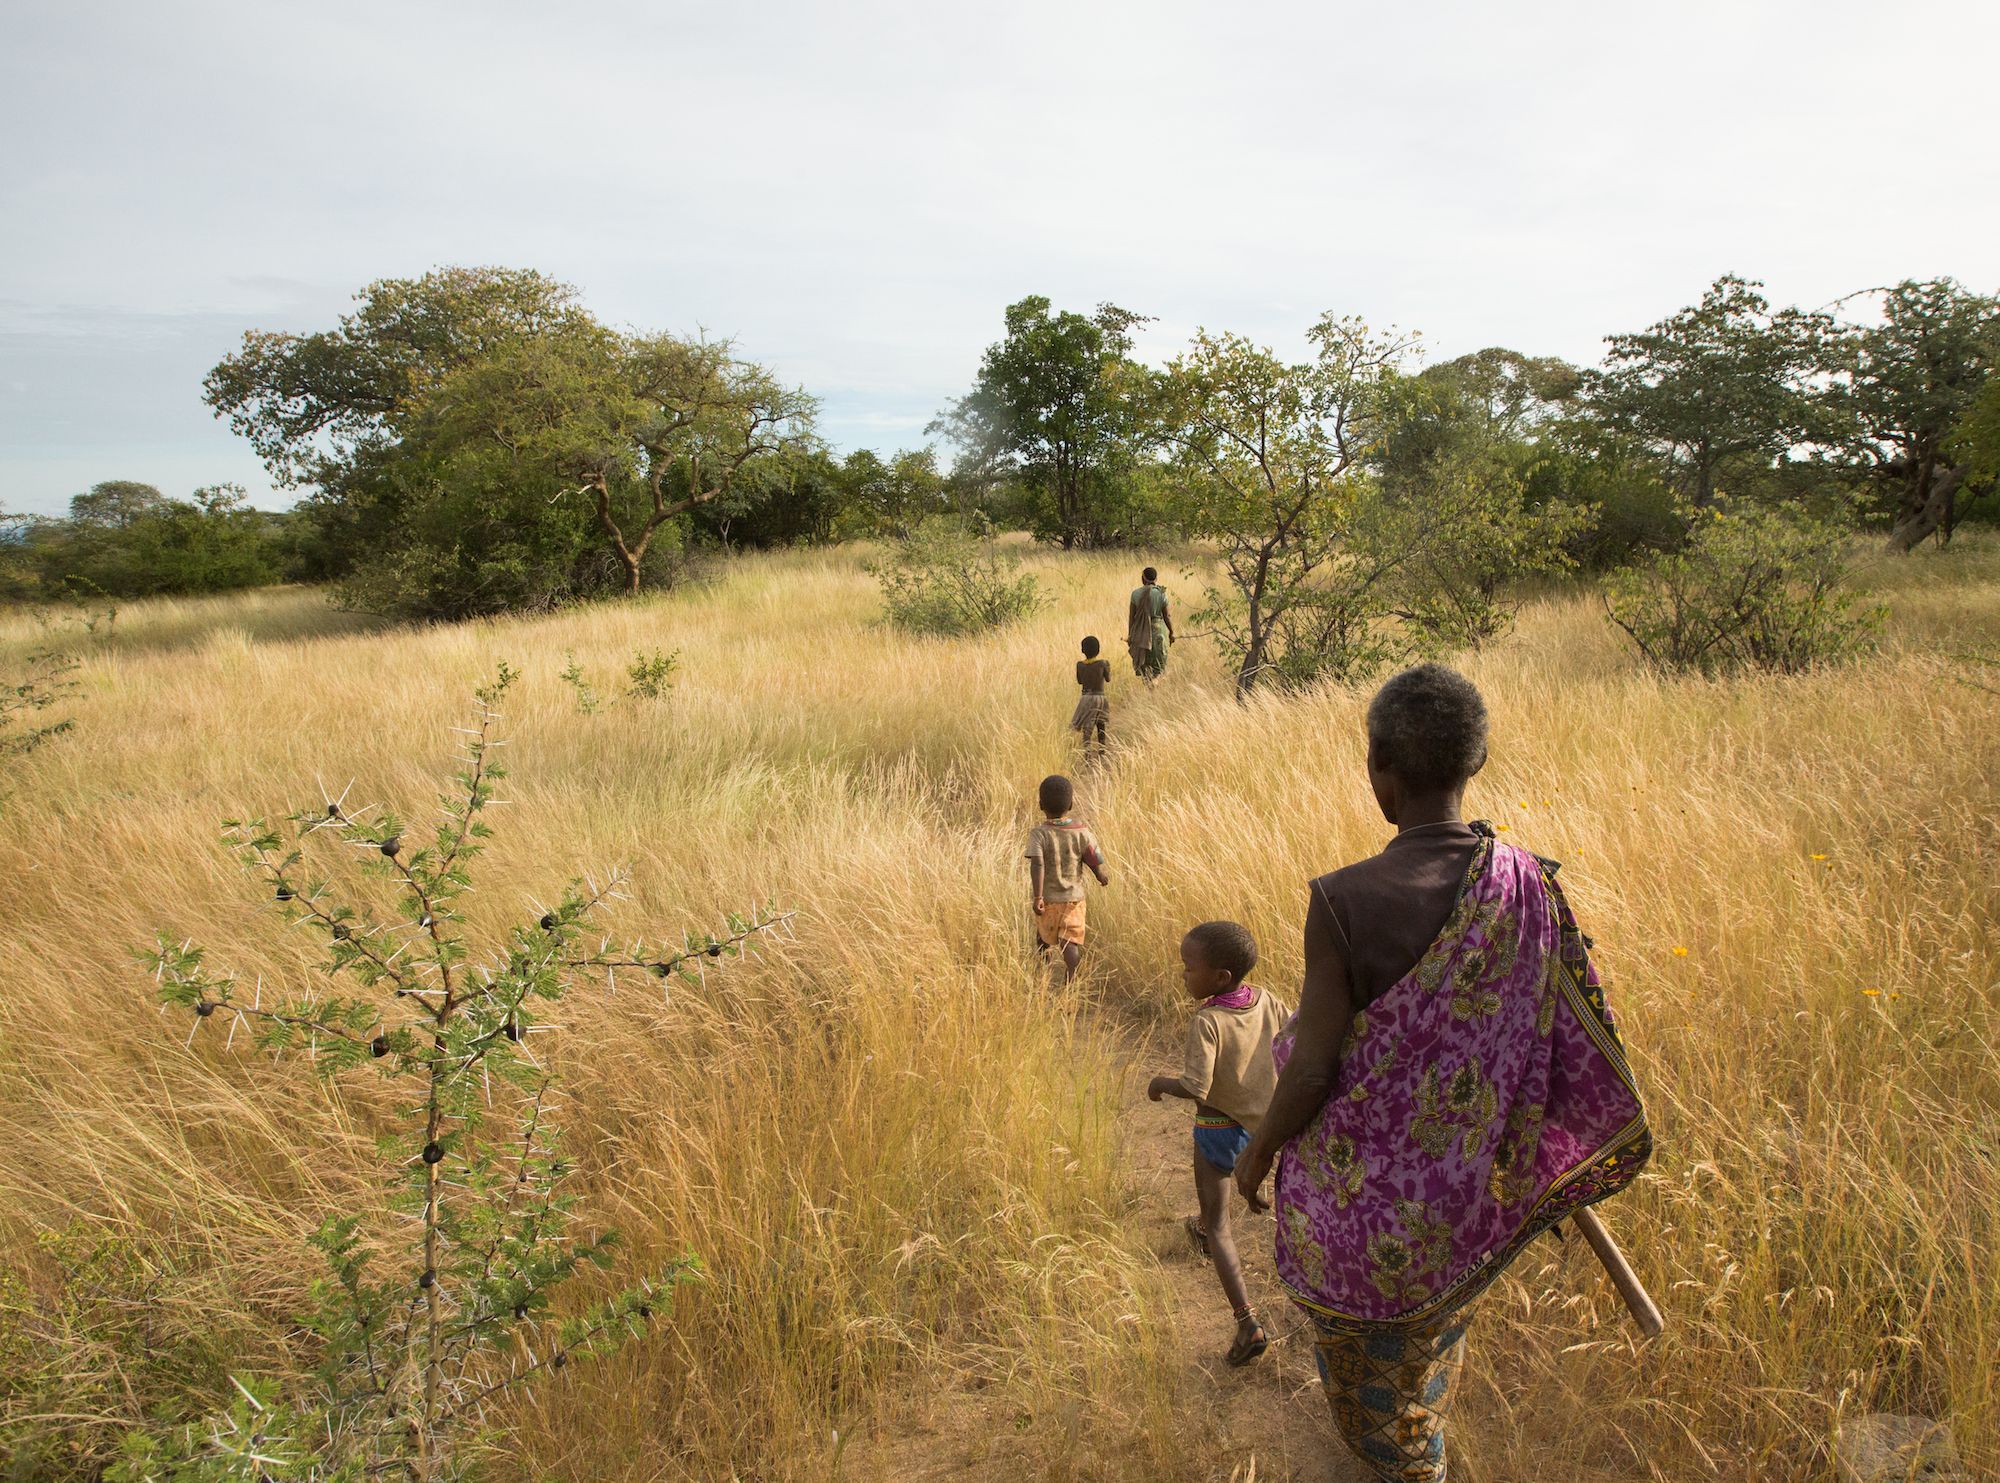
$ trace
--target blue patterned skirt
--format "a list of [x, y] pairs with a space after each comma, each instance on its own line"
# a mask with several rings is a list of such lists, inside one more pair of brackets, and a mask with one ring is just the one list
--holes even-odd
[[1460, 1309], [1433, 1327], [1415, 1330], [1342, 1333], [1334, 1331], [1302, 1304], [1300, 1309], [1315, 1320], [1315, 1358], [1336, 1426], [1346, 1444], [1379, 1478], [1394, 1483], [1446, 1483], [1445, 1420], [1462, 1378], [1465, 1352], [1464, 1334], [1470, 1310]]

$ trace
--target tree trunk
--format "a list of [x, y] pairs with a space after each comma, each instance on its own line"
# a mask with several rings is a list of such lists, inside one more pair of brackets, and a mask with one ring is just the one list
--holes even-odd
[[1889, 549], [1906, 554], [1942, 527], [1947, 528], [1953, 511], [1956, 489], [1963, 480], [1965, 471], [1962, 467], [1953, 467], [1934, 474], [1922, 499], [1900, 513], [1889, 537]]
[[1263, 667], [1262, 640], [1255, 640], [1247, 650], [1235, 681], [1235, 697], [1239, 704], [1243, 703], [1256, 682], [1257, 676]]
[[1248, 594], [1246, 617], [1248, 636], [1245, 654], [1235, 680], [1235, 698], [1241, 705], [1255, 684], [1263, 667], [1268, 636], [1263, 619], [1262, 598], [1265, 588], [1268, 557], [1260, 559], [1253, 591]]

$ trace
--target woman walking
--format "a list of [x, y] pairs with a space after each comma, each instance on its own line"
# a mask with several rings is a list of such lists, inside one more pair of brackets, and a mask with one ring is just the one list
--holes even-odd
[[1133, 591], [1128, 602], [1128, 650], [1136, 674], [1149, 681], [1156, 679], [1166, 668], [1168, 648], [1175, 640], [1167, 593], [1157, 582], [1157, 570], [1149, 566], [1142, 571], [1142, 585]]
[[1486, 760], [1486, 708], [1475, 687], [1446, 667], [1426, 664], [1393, 677], [1374, 698], [1367, 715], [1369, 780], [1384, 816], [1399, 832], [1382, 852], [1310, 883], [1300, 1012], [1273, 1048], [1282, 1075], [1258, 1133], [1236, 1168], [1239, 1188], [1251, 1202], [1274, 1161], [1278, 1275], [1315, 1325], [1319, 1373], [1343, 1441], [1384, 1480], [1442, 1483], [1447, 1476], [1444, 1425], [1463, 1367], [1466, 1326], [1474, 1301], [1534, 1235], [1630, 1183], [1652, 1151], [1647, 1122], [1582, 937], [1548, 862], [1461, 818], [1463, 789]]

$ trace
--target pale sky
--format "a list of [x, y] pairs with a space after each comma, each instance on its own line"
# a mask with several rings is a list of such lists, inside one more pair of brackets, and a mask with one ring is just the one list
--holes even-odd
[[1083, 311], [1106, 299], [1154, 316], [1140, 351], [1163, 361], [1199, 326], [1239, 331], [1298, 354], [1305, 325], [1327, 308], [1421, 329], [1437, 359], [1496, 344], [1593, 363], [1608, 332], [1644, 328], [1728, 270], [1764, 280], [1774, 301], [1814, 306], [1868, 285], [1950, 273], [1978, 290], [2000, 290], [2000, 144], [1991, 117], [2000, 7], [1989, 0], [1778, 3], [1242, 3], [829, 4], [470, 0], [0, 2], [0, 507], [53, 513], [98, 479], [139, 478], [174, 494], [232, 478], [273, 504], [260, 464], [200, 402], [200, 377], [250, 329], [328, 328], [365, 282], [453, 263], [535, 267], [573, 284], [613, 324], [719, 334], [823, 399], [822, 432], [837, 449], [915, 446], [929, 417], [967, 386], [1008, 302], [1034, 292]]

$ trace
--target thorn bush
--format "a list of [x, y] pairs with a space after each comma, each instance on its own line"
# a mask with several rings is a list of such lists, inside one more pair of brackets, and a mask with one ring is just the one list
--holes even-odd
[[[380, 1209], [328, 1218], [311, 1239], [329, 1266], [302, 1321], [322, 1350], [311, 1390], [291, 1395], [242, 1379], [224, 1411], [193, 1423], [130, 1436], [113, 1479], [403, 1476], [424, 1481], [464, 1475], [490, 1400], [572, 1359], [607, 1354], [644, 1331], [699, 1265], [689, 1253], [569, 1318], [556, 1318], [555, 1292], [584, 1266], [611, 1266], [617, 1234], [576, 1231], [554, 1117], [556, 1080], [530, 1047], [539, 1016], [583, 977], [614, 983], [620, 970], [699, 982], [709, 960], [739, 955], [747, 944], [789, 920], [789, 914], [730, 915], [724, 934], [689, 935], [673, 946], [584, 934], [602, 908], [623, 897], [624, 873], [578, 881], [481, 952], [466, 936], [457, 906], [490, 831], [482, 819], [505, 772], [494, 757], [497, 705], [516, 676], [503, 664], [496, 682], [478, 690], [478, 722], [429, 838], [389, 813], [332, 802], [295, 811], [280, 830], [257, 820], [227, 823], [225, 836], [277, 914], [325, 938], [327, 976], [354, 985], [351, 991], [316, 988], [272, 999], [208, 968], [202, 948], [164, 932], [143, 960], [156, 976], [162, 1001], [192, 1012], [191, 1032], [246, 1029], [263, 1049], [303, 1057], [328, 1078], [363, 1069], [411, 1083], [403, 1130], [382, 1143], [386, 1197]], [[399, 921], [310, 861], [332, 851], [355, 872], [387, 882]]]
[[0, 759], [21, 755], [74, 728], [72, 718], [44, 725], [29, 724], [42, 712], [66, 698], [75, 687], [73, 673], [78, 666], [76, 659], [59, 650], [44, 650], [29, 654], [26, 673], [0, 682]]

